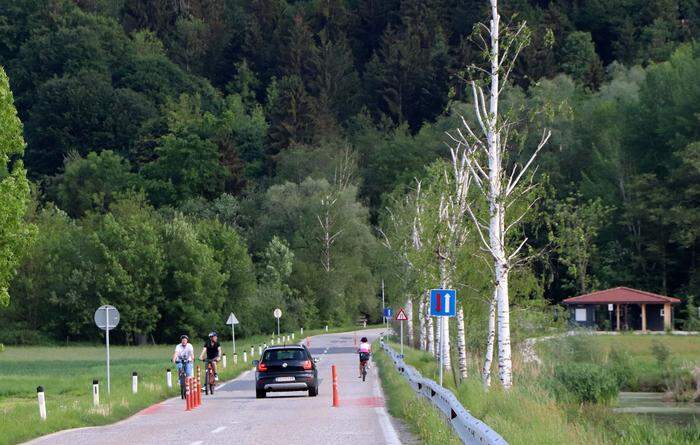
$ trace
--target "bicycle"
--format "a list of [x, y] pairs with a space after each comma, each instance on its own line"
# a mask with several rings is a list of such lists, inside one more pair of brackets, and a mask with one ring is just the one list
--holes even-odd
[[370, 357], [369, 353], [364, 352], [360, 352], [360, 362], [362, 379], [363, 383], [366, 379], [367, 373], [367, 365]]
[[210, 395], [208, 394], [214, 395], [214, 388], [216, 384], [215, 376], [215, 372], [213, 362], [213, 360], [205, 359], [205, 379], [204, 384], [205, 394]]
[[180, 386], [181, 398], [184, 399], [186, 398], [187, 390], [187, 375], [186, 368], [188, 361], [180, 359], [175, 363], [182, 365], [178, 367], [178, 377]]

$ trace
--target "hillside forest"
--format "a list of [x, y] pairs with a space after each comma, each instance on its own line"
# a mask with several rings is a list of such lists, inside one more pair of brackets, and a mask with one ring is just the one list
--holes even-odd
[[[0, 324], [0, 343], [97, 341], [92, 313], [106, 302], [119, 308], [122, 321], [113, 338], [122, 343], [171, 342], [184, 332], [200, 336], [213, 329], [224, 330], [227, 313], [236, 312], [241, 336], [274, 331], [273, 308], [282, 308], [282, 330], [354, 323], [358, 318], [381, 319], [381, 291], [395, 308], [439, 285], [440, 270], [431, 238], [439, 240], [445, 171], [451, 169], [450, 135], [474, 115], [471, 83], [480, 73], [469, 68], [482, 59], [477, 23], [489, 20], [488, 1], [473, 0], [0, 0]], [[503, 23], [527, 23], [526, 42], [502, 92], [501, 113], [512, 117], [505, 164], [525, 163], [537, 148], [543, 131], [552, 131], [526, 178], [529, 207], [508, 243], [528, 239], [510, 277], [511, 324], [515, 341], [567, 318], [560, 300], [595, 290], [624, 285], [683, 299], [674, 316], [677, 329], [699, 329], [697, 298], [700, 293], [700, 49], [700, 2], [696, 0], [509, 0], [499, 5]], [[465, 314], [467, 347], [484, 349], [493, 279], [476, 231], [469, 230], [456, 252], [453, 283]], [[480, 209], [477, 189], [472, 188], [474, 209]], [[423, 235], [416, 246], [416, 220]]]

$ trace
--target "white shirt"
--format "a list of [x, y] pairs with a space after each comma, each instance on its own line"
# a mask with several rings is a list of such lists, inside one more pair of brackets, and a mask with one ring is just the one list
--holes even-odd
[[360, 344], [359, 349], [360, 352], [365, 352], [369, 353], [371, 351], [371, 347], [370, 343], [366, 342]]
[[175, 346], [175, 353], [178, 359], [183, 358], [187, 361], [194, 361], [194, 353], [192, 345], [188, 342], [184, 347], [181, 343]]

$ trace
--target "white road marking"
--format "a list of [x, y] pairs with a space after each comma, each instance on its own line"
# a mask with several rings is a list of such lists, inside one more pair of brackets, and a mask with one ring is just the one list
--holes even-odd
[[[394, 427], [389, 418], [387, 411], [385, 407], [377, 407], [375, 410], [383, 434], [387, 445], [401, 445], [398, 435]], [[383, 398], [383, 392], [378, 382], [379, 378], [378, 375], [373, 380], [373, 391], [375, 396]]]
[[211, 431], [212, 434], [216, 434], [226, 429], [228, 427], [224, 426], [221, 426]]
[[194, 442], [193, 442], [189, 445], [200, 445], [204, 442], [202, 441], [196, 441]]

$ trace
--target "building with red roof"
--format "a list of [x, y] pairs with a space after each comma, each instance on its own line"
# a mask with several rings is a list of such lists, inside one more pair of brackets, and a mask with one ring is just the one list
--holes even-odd
[[671, 329], [673, 324], [673, 305], [680, 303], [680, 299], [624, 287], [618, 287], [565, 299], [564, 303], [568, 305], [572, 322], [581, 326], [592, 328], [600, 328], [605, 320], [609, 320], [609, 327], [618, 331], [622, 329], [647, 331]]

